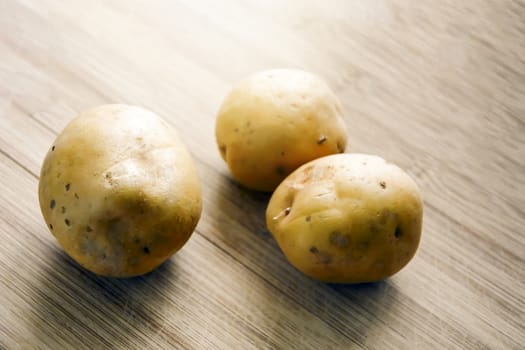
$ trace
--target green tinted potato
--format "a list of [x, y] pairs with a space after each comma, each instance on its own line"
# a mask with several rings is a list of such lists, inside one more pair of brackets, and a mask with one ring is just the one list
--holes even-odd
[[200, 217], [201, 209], [200, 187], [192, 159], [172, 128], [155, 114], [140, 108], [123, 105], [108, 105], [91, 109], [81, 114], [67, 125], [54, 142], [42, 165], [39, 187], [39, 198], [42, 213], [49, 228], [67, 254], [88, 270], [104, 276], [126, 277], [144, 274], [154, 269], [184, 245], [194, 229]]
[[357, 154], [342, 154], [323, 157], [301, 166], [281, 183], [272, 196], [266, 212], [267, 226], [290, 262], [298, 269], [309, 276], [322, 281], [337, 283], [355, 283], [377, 281], [392, 275], [405, 266], [415, 254], [420, 240], [422, 221], [422, 200], [418, 188], [413, 180], [397, 166], [387, 163], [380, 157]]

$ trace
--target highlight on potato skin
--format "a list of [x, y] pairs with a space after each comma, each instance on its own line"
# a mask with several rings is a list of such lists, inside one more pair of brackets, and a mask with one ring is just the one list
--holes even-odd
[[200, 218], [202, 203], [200, 186], [192, 158], [172, 127], [153, 113], [138, 107], [123, 105], [106, 105], [94, 108], [82, 113], [68, 124], [58, 136], [48, 152], [42, 165], [39, 184], [39, 200], [42, 213], [50, 231], [55, 237], [65, 252], [86, 269], [103, 276], [126, 277], [141, 275], [153, 270], [183, 246], [192, 233]]
[[222, 104], [218, 113], [216, 123], [216, 140], [221, 156], [226, 162], [233, 177], [242, 185], [248, 188], [261, 191], [273, 191], [284, 178], [299, 166], [311, 160], [324, 156], [344, 152], [347, 144], [346, 126], [342, 117], [341, 105], [335, 94], [319, 77], [304, 71], [292, 69], [273, 69], [254, 74], [234, 86]]
[[286, 178], [273, 193], [266, 211], [267, 226], [290, 263], [305, 274], [321, 281], [333, 283], [357, 283], [378, 281], [393, 275], [404, 267], [413, 257], [418, 247], [421, 236], [423, 205], [419, 189], [413, 180], [400, 168], [386, 162], [380, 157], [361, 154], [339, 154], [316, 159], [300, 167]]

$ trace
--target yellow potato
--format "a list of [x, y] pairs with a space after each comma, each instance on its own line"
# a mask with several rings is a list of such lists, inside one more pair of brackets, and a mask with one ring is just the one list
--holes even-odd
[[42, 166], [39, 187], [39, 197], [41, 210], [50, 230], [67, 254], [88, 270], [101, 275], [119, 277], [135, 276], [149, 272], [158, 266], [184, 245], [193, 231], [200, 217], [202, 200], [196, 171], [190, 155], [172, 128], [158, 116], [141, 108], [123, 105], [107, 105], [88, 110], [69, 123], [57, 138], [48, 153]]
[[336, 96], [322, 80], [314, 75], [303, 71], [290, 69], [275, 69], [254, 74], [234, 87], [221, 106], [216, 122], [216, 139], [222, 158], [226, 161], [233, 176], [238, 182], [248, 188], [264, 191], [272, 191], [289, 174], [299, 166], [311, 160], [327, 155], [344, 152], [347, 143], [345, 123], [342, 118], [341, 106]]
[[397, 166], [387, 163], [380, 157], [358, 154], [342, 154], [324, 157], [310, 162], [300, 167], [282, 182], [271, 197], [266, 214], [267, 226], [291, 264], [307, 275], [322, 281], [334, 283], [354, 283], [378, 281], [394, 274], [406, 265], [415, 254], [420, 240], [422, 223], [422, 200], [417, 186], [413, 180]]

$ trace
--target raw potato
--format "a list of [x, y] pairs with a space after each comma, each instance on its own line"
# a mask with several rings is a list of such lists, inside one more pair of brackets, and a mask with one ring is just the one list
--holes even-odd
[[276, 69], [261, 72], [251, 76], [234, 87], [221, 106], [216, 123], [216, 138], [221, 155], [228, 165], [233, 177], [241, 184], [248, 188], [264, 191], [272, 191], [289, 174], [299, 166], [311, 160], [327, 155], [344, 152], [347, 143], [345, 123], [342, 118], [341, 106], [336, 96], [323, 81], [314, 75], [300, 70], [284, 69]]
[[172, 128], [158, 116], [141, 108], [123, 105], [107, 105], [94, 108], [81, 114], [62, 131], [47, 154], [42, 167], [39, 185], [39, 197], [41, 210], [50, 230], [67, 253], [82, 266], [97, 274], [116, 277], [126, 277], [140, 275], [153, 270], [184, 245], [193, 231], [200, 217], [202, 200], [196, 172], [190, 155]]
[[378, 281], [396, 273], [408, 263], [416, 252], [420, 239], [422, 223], [422, 200], [417, 186], [413, 180], [397, 166], [387, 163], [380, 157], [358, 154], [343, 154], [330, 156], [315, 160], [302, 166], [289, 176], [276, 190], [271, 198], [266, 214], [267, 225], [284, 253], [292, 265], [307, 275], [322, 281], [336, 283], [354, 283]]

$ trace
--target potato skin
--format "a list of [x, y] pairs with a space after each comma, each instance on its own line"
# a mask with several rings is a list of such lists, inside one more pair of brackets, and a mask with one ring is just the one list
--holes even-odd
[[340, 102], [327, 85], [317, 76], [303, 71], [291, 69], [274, 69], [257, 73], [238, 83], [224, 100], [216, 119], [216, 139], [222, 158], [226, 161], [233, 176], [239, 183], [248, 188], [263, 191], [272, 191], [289, 174], [299, 166], [311, 160], [327, 155], [344, 152], [347, 143], [346, 128], [342, 115]]
[[58, 136], [47, 154], [41, 169], [39, 185], [39, 198], [41, 210], [48, 227], [66, 253], [88, 270], [100, 275], [118, 277], [127, 277], [139, 275], [149, 272], [158, 266], [184, 245], [193, 231], [200, 217], [202, 202], [198, 178], [190, 155], [172, 128], [163, 120], [149, 111], [136, 107], [124, 105], [106, 105], [87, 110], [70, 122]]
[[380, 157], [360, 154], [342, 154], [324, 157], [310, 162], [300, 167], [282, 182], [271, 197], [266, 214], [267, 226], [291, 264], [310, 277], [329, 283], [356, 283], [377, 281], [395, 274], [409, 262], [416, 252], [421, 236], [423, 205], [418, 187], [407, 174], [395, 165], [387, 163]]

